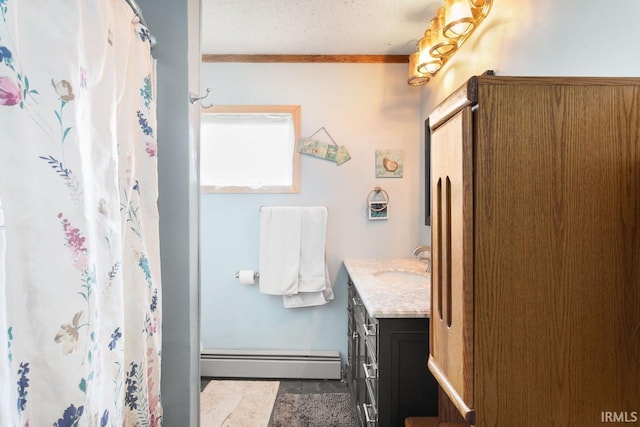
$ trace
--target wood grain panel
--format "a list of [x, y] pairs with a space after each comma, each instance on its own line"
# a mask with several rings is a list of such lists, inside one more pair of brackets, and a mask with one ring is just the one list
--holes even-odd
[[[447, 394], [441, 400], [441, 419], [454, 421], [453, 405], [463, 413], [467, 405], [460, 391], [472, 384], [477, 427], [542, 426], [601, 426], [604, 412], [637, 414], [640, 407], [640, 78], [501, 77], [481, 76], [461, 88], [436, 109], [429, 119], [433, 130], [432, 148], [439, 135], [447, 142], [464, 138], [458, 111], [478, 102], [473, 114], [473, 148], [465, 151], [473, 162], [473, 190], [473, 257], [466, 261], [448, 259], [458, 252], [451, 244], [469, 220], [463, 215], [462, 227], [454, 221], [462, 215], [455, 206], [448, 215], [443, 177], [452, 176], [455, 153], [432, 151], [433, 243], [432, 344], [429, 364]], [[473, 323], [474, 338], [456, 336], [454, 314], [465, 294], [455, 294], [459, 266], [463, 274], [473, 271]], [[464, 348], [473, 348], [473, 379], [465, 383], [464, 369], [455, 365], [465, 358]], [[451, 206], [459, 202], [452, 191]], [[452, 319], [452, 329], [445, 325]]]
[[439, 127], [432, 131], [431, 143], [434, 204], [432, 234], [432, 328], [430, 369], [436, 378], [440, 377], [440, 384], [467, 420], [472, 422], [474, 402], [473, 379], [473, 335], [472, 331], [473, 313], [473, 220], [472, 154], [471, 150], [472, 136], [471, 107], [467, 106]]
[[549, 87], [560, 86], [564, 87], [575, 86], [613, 86], [618, 87], [625, 86], [634, 86], [638, 85], [638, 77], [582, 77], [560, 76], [524, 76], [520, 77], [514, 76], [497, 76], [488, 71], [487, 73], [476, 77], [484, 84], [489, 84], [499, 86], [503, 85], [508, 86], [533, 86], [540, 87], [541, 85]]
[[465, 423], [465, 422], [456, 406], [452, 403], [449, 397], [440, 386], [439, 391], [438, 414], [441, 421], [446, 422], [450, 422]]
[[230, 54], [202, 54], [202, 62], [207, 63], [222, 62], [245, 63], [408, 63], [408, 55], [252, 55]]
[[640, 79], [499, 78], [485, 77], [478, 79], [478, 107], [475, 120], [475, 231], [474, 248], [475, 336], [475, 405], [477, 409], [477, 426], [601, 426], [601, 411], [637, 411], [640, 406], [640, 183]]
[[404, 423], [404, 427], [439, 427], [439, 419], [436, 417], [407, 417]]

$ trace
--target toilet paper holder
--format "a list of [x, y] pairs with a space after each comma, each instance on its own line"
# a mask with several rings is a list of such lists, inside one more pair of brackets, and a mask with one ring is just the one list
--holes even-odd
[[[254, 280], [258, 279], [259, 277], [259, 272], [255, 271], [257, 272], [254, 272], [253, 276]], [[238, 270], [235, 274], [235, 278], [239, 278], [240, 273]]]

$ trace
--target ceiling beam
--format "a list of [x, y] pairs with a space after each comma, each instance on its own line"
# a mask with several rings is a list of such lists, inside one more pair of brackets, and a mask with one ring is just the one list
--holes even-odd
[[269, 63], [408, 63], [408, 55], [267, 55], [263, 54], [257, 55], [229, 54], [202, 54], [202, 62], [210, 63], [219, 62]]

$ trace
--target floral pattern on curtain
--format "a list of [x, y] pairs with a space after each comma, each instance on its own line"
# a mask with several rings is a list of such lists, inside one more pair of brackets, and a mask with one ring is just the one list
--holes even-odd
[[52, 0], [44, 2], [0, 0], [0, 426], [161, 426], [162, 414], [160, 395], [161, 331], [161, 305], [154, 83], [148, 30], [140, 24], [125, 0]]

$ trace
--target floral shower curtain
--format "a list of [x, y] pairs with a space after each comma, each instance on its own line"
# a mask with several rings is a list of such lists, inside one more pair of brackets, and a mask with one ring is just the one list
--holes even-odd
[[0, 426], [161, 426], [160, 379], [161, 317], [154, 87], [148, 30], [137, 21], [125, 0], [52, 0], [46, 1], [0, 0]]

